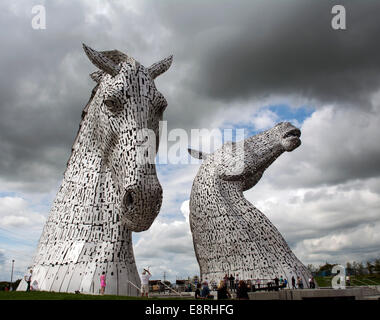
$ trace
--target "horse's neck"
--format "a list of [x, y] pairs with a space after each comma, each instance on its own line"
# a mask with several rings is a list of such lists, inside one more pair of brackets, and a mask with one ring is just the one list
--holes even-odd
[[[192, 195], [193, 202], [196, 207], [198, 212], [207, 212], [207, 217], [218, 217], [222, 215], [226, 217], [223, 223], [232, 225], [233, 227], [235, 217], [257, 209], [256, 207], [245, 198], [242, 189], [242, 185], [239, 181], [234, 182], [234, 181], [225, 182], [216, 177], [204, 175], [202, 175], [202, 179], [197, 182], [196, 191]], [[208, 201], [196, 201], [197, 198], [203, 198]], [[230, 220], [229, 218], [232, 209], [234, 211]]]
[[111, 180], [111, 176], [103, 165], [99, 150], [93, 135], [94, 129], [94, 123], [91, 114], [87, 114], [82, 121], [80, 127], [77, 137], [72, 148], [72, 153], [69, 159], [62, 183], [52, 208], [52, 212], [50, 219], [59, 219], [55, 214], [66, 214], [59, 208], [63, 206], [78, 209], [82, 212], [91, 207], [98, 206], [100, 201], [106, 199], [106, 196], [113, 191]]

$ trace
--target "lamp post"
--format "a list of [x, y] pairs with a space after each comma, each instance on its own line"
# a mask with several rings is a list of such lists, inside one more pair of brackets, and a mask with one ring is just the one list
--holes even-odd
[[11, 279], [11, 290], [13, 290], [13, 284], [12, 286], [13, 280], [13, 276], [14, 264], [15, 260], [12, 260], [12, 264]]

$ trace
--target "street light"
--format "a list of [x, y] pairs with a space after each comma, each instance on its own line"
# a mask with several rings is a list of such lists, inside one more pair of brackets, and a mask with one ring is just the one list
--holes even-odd
[[14, 264], [15, 260], [12, 260], [12, 264], [11, 279], [11, 290], [13, 290], [13, 284], [12, 286], [13, 280], [13, 276]]

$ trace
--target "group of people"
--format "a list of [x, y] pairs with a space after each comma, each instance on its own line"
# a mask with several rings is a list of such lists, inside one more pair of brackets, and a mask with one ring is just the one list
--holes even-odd
[[10, 284], [9, 284], [5, 285], [5, 286], [3, 290], [7, 292], [11, 291], [11, 287]]
[[27, 285], [26, 290], [27, 292], [32, 291], [39, 291], [39, 285], [36, 279], [32, 283], [33, 270], [31, 269], [24, 275], [24, 279]]
[[[259, 290], [276, 290], [288, 288], [295, 289], [304, 289], [304, 284], [302, 279], [299, 275], [298, 277], [292, 276], [291, 281], [291, 287], [286, 278], [282, 276], [278, 277], [277, 276], [273, 279], [269, 280], [256, 279], [246, 280], [239, 280], [239, 276], [238, 273], [235, 277], [231, 274], [229, 277], [227, 273], [223, 279], [217, 287], [212, 285], [213, 289], [217, 291], [217, 292], [222, 291], [222, 296], [226, 298], [231, 292], [236, 292], [237, 298], [243, 298], [246, 296], [244, 292], [254, 291]], [[203, 282], [203, 288], [199, 283], [199, 298], [205, 298], [202, 294], [204, 286], [208, 287], [205, 291], [206, 293], [209, 287], [204, 284], [208, 281]], [[309, 280], [309, 288], [313, 289], [316, 288], [315, 280], [312, 276]], [[213, 284], [213, 281], [210, 282]], [[202, 287], [202, 291], [200, 290]]]
[[[239, 280], [239, 276], [237, 273], [236, 276], [226, 274], [217, 287], [215, 281], [211, 281], [211, 286], [212, 290], [217, 290], [217, 299], [226, 299], [231, 298], [231, 292], [236, 292], [236, 299], [248, 299], [248, 291], [265, 290], [276, 290], [286, 288], [288, 287], [288, 280], [281, 275], [278, 279], [277, 275], [273, 280], [274, 282], [270, 281], [266, 282], [266, 287], [261, 287], [261, 279], [243, 281], [245, 280]], [[195, 299], [212, 299], [215, 297], [211, 293], [207, 279], [204, 282], [196, 284]], [[148, 296], [149, 290], [149, 281], [151, 274], [148, 269], [143, 269], [141, 277], [141, 296]], [[298, 275], [296, 279], [293, 275], [291, 281], [292, 289], [304, 289], [303, 279]], [[106, 275], [103, 271], [100, 277], [100, 294], [104, 295], [106, 286]], [[30, 271], [24, 278], [27, 284], [26, 292], [31, 290], [32, 272], [31, 269]], [[309, 280], [309, 288], [314, 289], [316, 286], [313, 276]]]
[[[303, 289], [304, 287], [303, 281], [301, 277], [297, 276], [297, 279], [294, 278], [294, 276], [292, 276], [292, 289]], [[308, 280], [309, 284], [309, 288], [311, 289], [315, 289], [316, 287], [315, 281], [313, 276]]]
[[[202, 284], [198, 283], [195, 293], [195, 299], [214, 299], [214, 297], [211, 293], [207, 281], [204, 281]], [[217, 287], [217, 300], [230, 299], [232, 296], [228, 286], [229, 283], [231, 287], [230, 281], [222, 279]], [[240, 300], [249, 300], [248, 293], [248, 288], [246, 282], [241, 279], [235, 287], [235, 281], [233, 287], [236, 292], [236, 298]]]
[[[151, 276], [151, 274], [149, 270], [144, 268], [141, 277], [141, 288], [140, 290], [142, 298], [145, 294], [146, 297], [148, 297], [149, 291], [149, 280]], [[105, 272], [102, 272], [102, 274], [100, 277], [100, 294], [103, 295], [105, 291], [106, 285], [106, 276]]]
[[227, 288], [228, 288], [232, 291], [236, 291], [239, 285], [239, 273], [238, 275], [237, 273], [235, 278], [231, 273], [229, 277], [226, 273], [223, 279], [226, 284]]

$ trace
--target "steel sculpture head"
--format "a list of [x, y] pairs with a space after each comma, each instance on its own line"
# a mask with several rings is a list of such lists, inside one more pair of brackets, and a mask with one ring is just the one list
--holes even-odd
[[238, 142], [227, 143], [221, 148], [210, 155], [195, 150], [189, 149], [189, 153], [194, 157], [206, 160], [202, 167], [211, 167], [216, 168], [211, 171], [216, 179], [220, 179], [221, 181], [239, 183], [244, 191], [253, 187], [261, 178], [265, 170], [285, 151], [290, 152], [301, 145], [301, 131], [288, 122], [280, 122], [272, 128], [261, 133]]
[[91, 78], [98, 83], [96, 93], [89, 108], [94, 126], [93, 134], [95, 143], [94, 147], [99, 153], [103, 165], [110, 170], [114, 185], [120, 198], [121, 210], [121, 218], [130, 230], [138, 232], [148, 229], [158, 214], [162, 203], [162, 189], [156, 174], [154, 160], [159, 143], [159, 122], [167, 105], [165, 98], [157, 89], [153, 80], [168, 69], [172, 62], [172, 55], [147, 68], [132, 58], [117, 50], [98, 52], [83, 44], [85, 52], [90, 60], [99, 70], [91, 74]]

